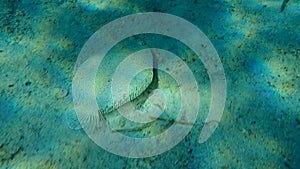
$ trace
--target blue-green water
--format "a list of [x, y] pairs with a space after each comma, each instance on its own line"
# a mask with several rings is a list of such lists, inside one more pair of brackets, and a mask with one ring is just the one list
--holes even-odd
[[[135, 0], [119, 1], [90, 1], [86, 0], [68, 1], [2, 1], [0, 5], [0, 71], [1, 75], [0, 92], [0, 168], [194, 168], [292, 168], [296, 169], [300, 167], [300, 57], [300, 0], [289, 0], [284, 10], [280, 12], [282, 1], [237, 0], [231, 1], [222, 0], [208, 1], [139, 1]], [[126, 158], [108, 152], [93, 142], [81, 128], [74, 115], [72, 92], [72, 78], [77, 58], [86, 41], [100, 28], [110, 22], [121, 17], [140, 12], [159, 12], [168, 13], [182, 18], [197, 26], [211, 41], [218, 53], [224, 68], [227, 84], [227, 98], [223, 115], [218, 127], [209, 140], [201, 144], [198, 143], [198, 137], [209, 109], [211, 96], [210, 81], [205, 68], [199, 59], [192, 60], [194, 55], [187, 46], [166, 37], [157, 35], [140, 35], [126, 39], [108, 53], [108, 57], [119, 55], [125, 56], [135, 51], [150, 47], [162, 48], [179, 55], [192, 70], [198, 83], [201, 101], [198, 117], [190, 133], [175, 147], [159, 155], [145, 158]], [[156, 122], [163, 130], [169, 126], [166, 116]], [[178, 104], [172, 107], [177, 110]], [[130, 131], [127, 135], [135, 135]]]

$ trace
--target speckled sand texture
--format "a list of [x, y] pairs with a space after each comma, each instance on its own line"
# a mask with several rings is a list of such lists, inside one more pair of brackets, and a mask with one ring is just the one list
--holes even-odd
[[[284, 11], [280, 12], [281, 1], [241, 0], [186, 1], [182, 0], [168, 1], [149, 0], [101, 1], [83, 0], [65, 1], [24, 0], [15, 2], [1, 1], [0, 6], [0, 72], [1, 76], [0, 91], [0, 168], [192, 168], [280, 168], [295, 169], [300, 168], [300, 31], [300, 0], [290, 0]], [[227, 83], [227, 100], [224, 113], [218, 128], [209, 140], [202, 144], [197, 143], [198, 137], [208, 112], [211, 94], [209, 79], [205, 69], [200, 60], [185, 46], [171, 39], [157, 36], [136, 36], [123, 41], [106, 56], [111, 57], [120, 52], [125, 56], [135, 51], [149, 47], [160, 47], [179, 55], [192, 70], [198, 82], [201, 102], [197, 121], [189, 135], [171, 150], [160, 155], [142, 159], [133, 159], [121, 157], [107, 152], [95, 144], [76, 123], [69, 124], [65, 114], [74, 113], [72, 102], [72, 85], [73, 71], [78, 54], [89, 37], [103, 25], [117, 18], [130, 14], [148, 11], [163, 12], [172, 14], [183, 18], [194, 24], [206, 34], [217, 50], [224, 67]], [[164, 125], [163, 120], [157, 124]], [[164, 78], [159, 83], [164, 84]]]

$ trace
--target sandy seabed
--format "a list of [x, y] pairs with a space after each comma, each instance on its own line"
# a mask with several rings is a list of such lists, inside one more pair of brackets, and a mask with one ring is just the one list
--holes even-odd
[[[256, 0], [242, 1], [238, 0], [230, 1], [225, 0], [203, 1], [183, 1], [177, 0], [168, 2], [128, 0], [124, 1], [105, 1], [101, 2], [84, 0], [70, 1], [35, 1], [24, 0], [19, 2], [1, 2], [0, 7], [0, 71], [1, 75], [0, 92], [0, 168], [191, 168], [300, 168], [300, 162], [300, 47], [300, 1], [290, 0], [284, 11], [280, 12], [281, 2]], [[74, 112], [72, 102], [72, 86], [73, 70], [79, 53], [84, 44], [92, 34], [108, 22], [129, 14], [152, 11], [168, 13], [184, 18], [195, 25], [206, 34], [218, 52], [226, 74], [227, 86], [227, 100], [223, 116], [218, 128], [207, 142], [199, 144], [197, 140], [209, 107], [210, 97], [210, 84], [204, 68], [200, 60], [193, 61], [193, 56], [183, 52], [186, 61], [195, 73], [200, 86], [201, 106], [196, 124], [186, 138], [171, 150], [157, 156], [139, 159], [126, 158], [109, 153], [94, 143], [78, 125], [69, 119]], [[136, 38], [136, 43], [142, 46], [147, 44], [147, 38]], [[128, 44], [124, 43], [124, 47], [135, 48], [135, 43]]]

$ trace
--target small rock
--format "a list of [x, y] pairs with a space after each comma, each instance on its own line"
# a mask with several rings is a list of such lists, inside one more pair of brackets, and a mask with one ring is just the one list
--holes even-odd
[[31, 85], [31, 82], [30, 81], [26, 81], [25, 84], [27, 86]]

